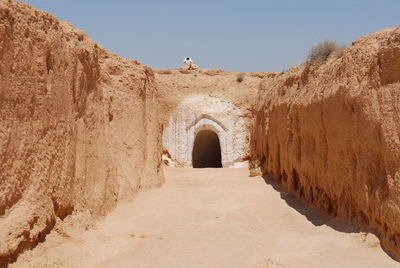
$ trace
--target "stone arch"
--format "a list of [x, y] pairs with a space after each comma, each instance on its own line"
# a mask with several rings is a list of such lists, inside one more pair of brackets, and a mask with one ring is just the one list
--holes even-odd
[[227, 127], [220, 121], [216, 119], [211, 116], [206, 114], [203, 114], [194, 120], [192, 124], [191, 124], [187, 127], [188, 129], [192, 127], [197, 124], [199, 124], [197, 123], [203, 119], [208, 119], [215, 122], [218, 125], [225, 131], [227, 131]]
[[[194, 120], [195, 124], [194, 124], [188, 129], [189, 137], [188, 143], [194, 145], [195, 140], [197, 133], [203, 130], [209, 130], [214, 131], [217, 135], [219, 139], [221, 148], [221, 161], [223, 166], [229, 165], [229, 161], [225, 144], [226, 144], [227, 135], [226, 131], [221, 124], [220, 124], [212, 119], [208, 119], [213, 117], [210, 116], [208, 117], [204, 117], [199, 120]], [[190, 163], [193, 163], [192, 155], [190, 155]]]
[[[197, 133], [203, 130], [208, 130], [213, 131], [217, 134], [223, 133], [221, 132], [225, 130], [217, 123], [215, 125], [211, 124], [205, 120], [204, 119], [203, 123], [201, 119], [200, 121], [191, 127], [194, 131], [194, 134], [197, 135]], [[214, 120], [209, 120], [212, 121]]]
[[203, 128], [196, 132], [192, 152], [192, 168], [218, 168], [222, 167], [220, 141], [217, 133], [213, 130], [209, 128]]
[[245, 156], [247, 148], [245, 144], [246, 140], [245, 127], [242, 111], [238, 109], [231, 103], [219, 98], [200, 95], [189, 97], [182, 102], [171, 115], [163, 134], [163, 146], [170, 154], [172, 158], [185, 167], [192, 167], [192, 153], [195, 140], [197, 133], [202, 130], [212, 130], [217, 134], [220, 142], [221, 154], [221, 162], [224, 167], [233, 164], [236, 160]]

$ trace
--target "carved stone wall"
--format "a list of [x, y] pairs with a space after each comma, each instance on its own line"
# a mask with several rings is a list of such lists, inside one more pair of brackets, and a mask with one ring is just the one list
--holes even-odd
[[242, 111], [236, 107], [231, 103], [221, 99], [202, 95], [189, 97], [182, 102], [171, 116], [163, 135], [163, 145], [175, 160], [186, 167], [192, 167], [192, 154], [194, 141], [198, 132], [206, 129], [214, 131], [219, 137], [221, 148], [221, 157], [222, 165], [226, 167], [231, 165], [245, 156], [248, 148], [246, 142], [245, 123]]

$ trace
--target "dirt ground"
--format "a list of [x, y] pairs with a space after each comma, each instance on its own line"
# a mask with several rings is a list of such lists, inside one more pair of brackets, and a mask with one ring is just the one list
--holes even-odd
[[166, 183], [160, 188], [152, 189], [140, 194], [132, 202], [121, 204], [93, 229], [63, 236], [53, 231], [46, 240], [32, 251], [25, 253], [10, 267], [165, 267], [334, 267], [400, 267], [399, 263], [391, 259], [381, 248], [378, 240], [374, 235], [361, 232], [349, 223], [338, 219], [328, 219], [311, 208], [295, 200], [288, 194], [279, 190], [279, 186], [267, 181], [260, 177], [249, 178], [247, 168], [201, 169], [189, 169], [165, 167]]

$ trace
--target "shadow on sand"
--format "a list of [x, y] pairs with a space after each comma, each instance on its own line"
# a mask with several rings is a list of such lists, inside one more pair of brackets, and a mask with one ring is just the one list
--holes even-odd
[[309, 222], [310, 222], [315, 226], [320, 226], [325, 225], [337, 231], [348, 233], [357, 233], [366, 232], [375, 233], [370, 230], [364, 230], [348, 220], [338, 217], [334, 217], [324, 214], [308, 204], [304, 203], [296, 198], [294, 195], [285, 189], [283, 187], [280, 182], [275, 181], [268, 176], [263, 174], [262, 178], [264, 179], [265, 183], [271, 186], [280, 193], [280, 197], [291, 207], [301, 214], [305, 216]]
[[294, 209], [299, 213], [305, 216], [307, 220], [315, 226], [320, 226], [325, 225], [337, 231], [347, 233], [369, 233], [376, 236], [379, 239], [382, 250], [390, 257], [394, 260], [396, 260], [385, 248], [383, 245], [379, 235], [375, 230], [366, 228], [360, 227], [348, 220], [340, 217], [333, 217], [328, 215], [321, 212], [315, 208], [308, 204], [304, 203], [298, 199], [291, 193], [288, 190], [284, 189], [280, 182], [276, 181], [272, 179], [266, 175], [261, 175], [267, 185], [271, 186], [280, 193], [280, 197], [287, 203], [287, 205]]

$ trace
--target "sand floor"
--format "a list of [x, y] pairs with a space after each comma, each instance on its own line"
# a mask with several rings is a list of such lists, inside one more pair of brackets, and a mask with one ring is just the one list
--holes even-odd
[[25, 253], [12, 267], [208, 267], [400, 267], [400, 264], [394, 261], [381, 249], [378, 239], [373, 235], [357, 231], [352, 225], [338, 219], [329, 220], [311, 208], [295, 200], [288, 194], [275, 189], [276, 185], [266, 182], [261, 177], [249, 178], [245, 168], [207, 169], [188, 169], [165, 167], [166, 182], [162, 187], [141, 193], [132, 202], [121, 204], [93, 229], [75, 235], [62, 237], [58, 234], [50, 234], [46, 241], [30, 252]]

